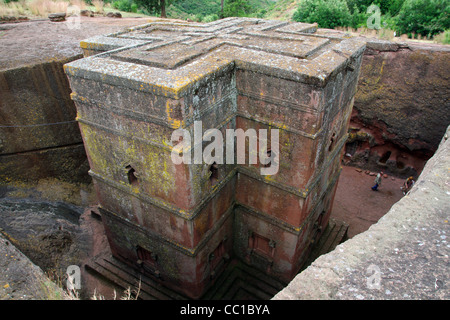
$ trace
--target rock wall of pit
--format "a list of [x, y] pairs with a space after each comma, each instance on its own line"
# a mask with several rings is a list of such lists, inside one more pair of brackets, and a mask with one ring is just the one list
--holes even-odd
[[450, 125], [436, 153], [426, 164], [417, 182], [409, 193], [392, 207], [388, 213], [366, 231], [339, 245], [335, 250], [316, 259], [307, 269], [302, 272], [284, 289], [275, 296], [275, 300], [300, 299], [349, 299], [353, 300], [386, 299], [398, 300], [403, 299], [450, 299], [450, 287], [448, 281], [448, 269], [450, 250], [448, 239], [450, 232], [450, 177], [448, 169], [450, 165]]
[[89, 182], [87, 174], [89, 168], [80, 132], [76, 120], [76, 109], [70, 97], [70, 88], [62, 68], [63, 64], [81, 57], [77, 55], [65, 59], [8, 69], [0, 71], [0, 116], [2, 120], [0, 126], [0, 182], [23, 181], [37, 180], [49, 177], [57, 177], [63, 181], [74, 182]]
[[92, 181], [88, 174], [89, 165], [76, 118], [76, 109], [70, 97], [71, 91], [63, 68], [64, 64], [82, 57], [81, 41], [89, 37], [102, 34], [107, 34], [138, 25], [148, 23], [150, 19], [130, 18], [117, 19], [104, 17], [79, 17], [79, 25], [74, 26], [72, 22], [30, 21], [15, 23], [4, 23], [0, 25], [1, 40], [0, 53], [0, 185], [18, 182], [32, 182], [42, 179], [54, 178], [67, 182], [84, 183]]
[[[0, 51], [0, 184], [18, 181], [31, 181], [49, 177], [72, 182], [91, 181], [87, 173], [89, 168], [78, 127], [75, 121], [76, 112], [70, 97], [70, 91], [62, 67], [64, 63], [81, 57], [80, 41], [92, 35], [105, 34], [134, 25], [145, 24], [148, 20], [136, 19], [106, 19], [99, 18], [88, 20], [83, 16], [79, 29], [69, 30], [65, 24], [42, 21], [2, 25], [4, 51]], [[450, 123], [449, 100], [450, 46], [428, 44], [398, 43], [368, 39], [366, 51], [363, 60], [350, 127], [350, 137], [346, 146], [344, 163], [372, 170], [383, 170], [387, 173], [402, 177], [419, 174], [425, 163], [434, 153], [446, 127]]]
[[367, 48], [364, 55], [350, 126], [350, 137], [347, 143], [345, 162], [371, 170], [381, 170], [402, 177], [413, 175], [417, 177], [426, 162], [436, 150], [450, 120], [450, 46], [432, 44], [404, 43], [370, 40], [367, 44]]

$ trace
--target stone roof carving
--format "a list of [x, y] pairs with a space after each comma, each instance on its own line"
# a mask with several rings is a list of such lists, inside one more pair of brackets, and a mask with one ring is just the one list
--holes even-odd
[[317, 30], [317, 24], [295, 23], [247, 18], [228, 18], [205, 24], [166, 22], [155, 22], [129, 29], [122, 32], [91, 38], [80, 43], [87, 55], [102, 53], [77, 61], [66, 66], [66, 71], [71, 75], [100, 80], [179, 99], [190, 86], [220, 70], [233, 66], [240, 68], [253, 70], [287, 79], [309, 83], [321, 87], [342, 68], [351, 67], [352, 58], [360, 55], [365, 47], [365, 43], [355, 38], [348, 38], [344, 35], [330, 30]]

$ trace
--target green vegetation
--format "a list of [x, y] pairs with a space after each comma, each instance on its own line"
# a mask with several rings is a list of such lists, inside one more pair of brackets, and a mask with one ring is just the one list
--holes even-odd
[[367, 12], [368, 7], [373, 4], [377, 5], [380, 9], [382, 14], [386, 14], [388, 13], [393, 16], [397, 15], [402, 5], [405, 0], [346, 0], [347, 4], [349, 8], [353, 13], [355, 8], [361, 12]]
[[[103, 0], [107, 5], [107, 10], [119, 10], [123, 12], [202, 22], [210, 22], [226, 17], [252, 17], [269, 19], [292, 20], [301, 22], [316, 23], [322, 28], [339, 28], [368, 29], [377, 29], [377, 35], [389, 39], [395, 35], [399, 36], [405, 34], [411, 38], [432, 39], [441, 43], [447, 43], [450, 31], [450, 0], [445, 0]], [[7, 15], [11, 12], [17, 12], [23, 15], [26, 9], [23, 4], [29, 4], [30, 10], [34, 15], [45, 16], [48, 10], [40, 9], [46, 3], [52, 4], [69, 3], [73, 1], [81, 1], [92, 6], [102, 0], [0, 0], [0, 15]]]
[[256, 17], [263, 18], [269, 6], [276, 2], [276, 0], [174, 0], [172, 4], [168, 8], [167, 15], [172, 18], [189, 19], [195, 21], [208, 22], [216, 20], [223, 17], [229, 17], [233, 16], [244, 17]]
[[155, 13], [155, 12], [159, 13], [161, 17], [165, 18], [167, 17], [166, 12], [166, 7], [173, 1], [177, 1], [175, 0], [132, 0], [133, 2], [145, 10], [150, 13]]
[[128, 12], [132, 12], [136, 13], [138, 8], [137, 4], [133, 3], [132, 0], [117, 0], [119, 1], [114, 1], [112, 4], [113, 8], [117, 9], [118, 10]]
[[446, 31], [440, 34], [435, 36], [434, 39], [435, 42], [445, 44], [450, 44], [450, 30], [446, 30]]
[[179, 0], [173, 2], [168, 8], [167, 12], [167, 16], [171, 18], [185, 19], [189, 19], [195, 21], [210, 22], [219, 19], [221, 4], [221, 0]]
[[334, 28], [340, 26], [350, 26], [352, 21], [352, 17], [345, 0], [303, 0], [293, 16], [293, 21], [298, 21], [312, 23], [317, 22], [320, 28]]
[[447, 0], [406, 0], [400, 10], [397, 21], [397, 27], [399, 32], [408, 34], [415, 33], [430, 38], [430, 37], [446, 30], [450, 29], [450, 2]]
[[252, 8], [248, 2], [249, 1], [243, 0], [228, 0], [225, 4], [223, 10], [223, 16], [226, 17], [245, 17], [249, 15], [252, 11]]
[[[441, 33], [440, 39], [445, 39], [445, 31], [450, 29], [450, 2], [446, 0], [173, 0], [167, 10], [167, 16], [171, 18], [189, 19], [195, 21], [211, 22], [222, 17], [237, 16], [253, 17], [275, 19], [288, 19], [310, 23], [317, 22], [319, 27], [328, 28], [344, 27], [359, 28], [369, 28], [382, 29], [383, 34], [406, 34], [410, 36], [419, 35], [430, 38]], [[151, 1], [149, 0], [117, 0], [122, 1]]]
[[[309, 22], [317, 22], [320, 28], [348, 27], [356, 28], [363, 27], [375, 29], [385, 29], [394, 31], [398, 34], [408, 34], [409, 37], [420, 35], [429, 39], [436, 35], [450, 29], [450, 2], [447, 0], [302, 0], [292, 18], [294, 21]], [[445, 40], [445, 34], [441, 37]]]
[[[168, 18], [185, 19], [202, 22], [210, 22], [223, 17], [239, 16], [240, 17], [253, 17], [264, 18], [268, 8], [278, 1], [276, 0], [105, 0], [105, 2], [111, 2], [112, 6], [118, 10], [128, 12], [132, 12], [145, 13], [149, 15], [160, 16], [164, 16], [163, 9], [165, 9], [165, 14]], [[294, 0], [286, 0], [291, 2]]]

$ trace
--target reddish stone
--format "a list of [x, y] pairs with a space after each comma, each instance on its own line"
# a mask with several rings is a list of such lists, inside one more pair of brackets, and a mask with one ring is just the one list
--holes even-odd
[[[120, 50], [80, 60], [65, 66], [70, 80], [79, 120], [112, 252], [118, 258], [140, 271], [152, 275], [164, 285], [175, 289], [192, 298], [198, 298], [210, 287], [232, 259], [239, 259], [285, 282], [289, 281], [299, 270], [311, 249], [311, 243], [317, 240], [328, 221], [337, 184], [364, 44], [356, 39], [330, 39], [312, 34], [316, 29], [315, 25], [255, 19], [228, 18], [207, 24], [192, 24], [168, 22], [154, 23], [128, 31], [125, 39], [119, 34], [84, 41], [87, 54], [130, 45]], [[202, 121], [203, 131], [218, 127], [224, 136], [227, 129], [279, 130], [279, 154], [278, 173], [268, 176], [261, 175], [262, 163], [247, 164], [174, 164], [171, 160], [172, 146], [171, 135], [175, 128], [183, 128], [195, 134], [194, 121]]]

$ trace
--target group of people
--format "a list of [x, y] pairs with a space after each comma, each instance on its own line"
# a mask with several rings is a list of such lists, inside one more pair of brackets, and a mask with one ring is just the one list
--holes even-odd
[[[410, 191], [413, 186], [415, 182], [413, 177], [411, 176], [407, 178], [401, 188], [403, 195], [405, 195]], [[381, 185], [382, 177], [384, 173], [383, 172], [379, 172], [376, 177], [374, 183], [375, 183], [373, 187], [372, 188], [373, 191], [378, 191], [378, 187]]]

